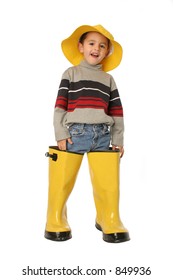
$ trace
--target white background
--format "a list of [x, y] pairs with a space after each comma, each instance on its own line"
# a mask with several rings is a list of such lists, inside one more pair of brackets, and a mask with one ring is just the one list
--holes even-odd
[[[171, 272], [173, 243], [172, 210], [172, 193], [173, 181], [172, 177], [173, 139], [172, 126], [173, 112], [172, 101], [173, 87], [172, 83], [173, 63], [173, 0], [151, 0], [69, 1], [48, 0], [12, 1], [7, 0], [0, 3], [0, 80], [0, 133], [1, 148], [0, 203], [0, 229], [1, 279], [76, 279], [77, 276], [22, 276], [22, 269], [27, 267], [36, 268], [42, 267], [51, 268], [74, 268], [78, 265], [82, 268], [103, 268], [115, 270], [116, 266], [139, 266], [151, 267], [152, 272], [151, 276], [116, 276], [113, 272], [103, 276], [79, 276], [78, 279], [170, 279]], [[95, 212], [87, 162], [85, 157], [73, 192], [68, 202], [69, 221], [72, 228], [73, 238], [66, 242], [59, 243], [43, 239], [46, 219], [48, 183], [48, 161], [44, 155], [50, 145], [55, 145], [52, 120], [53, 116], [53, 109], [62, 72], [70, 65], [62, 53], [60, 45], [62, 40], [67, 37], [79, 26], [84, 24], [94, 25], [101, 24], [113, 34], [115, 39], [122, 44], [124, 53], [121, 65], [111, 73], [114, 77], [118, 86], [125, 112], [125, 155], [121, 162], [121, 192], [120, 209], [122, 221], [129, 230], [132, 241], [119, 244], [109, 244], [103, 241], [101, 233], [94, 228]]]

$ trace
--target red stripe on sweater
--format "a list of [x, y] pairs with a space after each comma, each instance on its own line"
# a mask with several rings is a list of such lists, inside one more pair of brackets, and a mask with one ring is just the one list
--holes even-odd
[[94, 108], [96, 109], [101, 108], [105, 110], [106, 112], [107, 110], [107, 105], [102, 99], [96, 98], [81, 98], [77, 100], [70, 100], [68, 104], [68, 111], [73, 111], [77, 108]]
[[123, 111], [122, 107], [114, 107], [112, 108], [108, 111], [108, 114], [111, 116], [118, 116], [121, 117], [119, 116], [123, 117]]
[[56, 99], [55, 108], [57, 107], [64, 108], [62, 109], [67, 110], [67, 98], [61, 97], [59, 97]]

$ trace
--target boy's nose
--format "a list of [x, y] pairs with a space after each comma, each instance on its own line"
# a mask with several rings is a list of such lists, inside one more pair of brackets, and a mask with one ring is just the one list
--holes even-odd
[[95, 45], [94, 48], [94, 49], [98, 51], [99, 49], [99, 45]]

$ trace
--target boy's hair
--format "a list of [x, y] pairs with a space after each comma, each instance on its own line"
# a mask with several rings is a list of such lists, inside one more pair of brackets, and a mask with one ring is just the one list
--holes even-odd
[[85, 39], [86, 39], [87, 35], [89, 32], [84, 32], [86, 33], [83, 33], [79, 39], [79, 41], [82, 45]]
[[[83, 44], [83, 43], [86, 38], [88, 34], [89, 32], [90, 34], [90, 31], [88, 32], [83, 33], [79, 39], [79, 43]], [[110, 46], [110, 41], [107, 37], [108, 45], [108, 49]]]

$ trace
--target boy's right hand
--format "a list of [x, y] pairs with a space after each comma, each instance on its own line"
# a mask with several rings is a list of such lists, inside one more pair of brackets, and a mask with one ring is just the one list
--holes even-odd
[[58, 148], [61, 150], [66, 150], [66, 143], [68, 140], [68, 143], [72, 145], [73, 143], [71, 139], [72, 138], [67, 138], [69, 139], [65, 139], [58, 141], [57, 142]]

